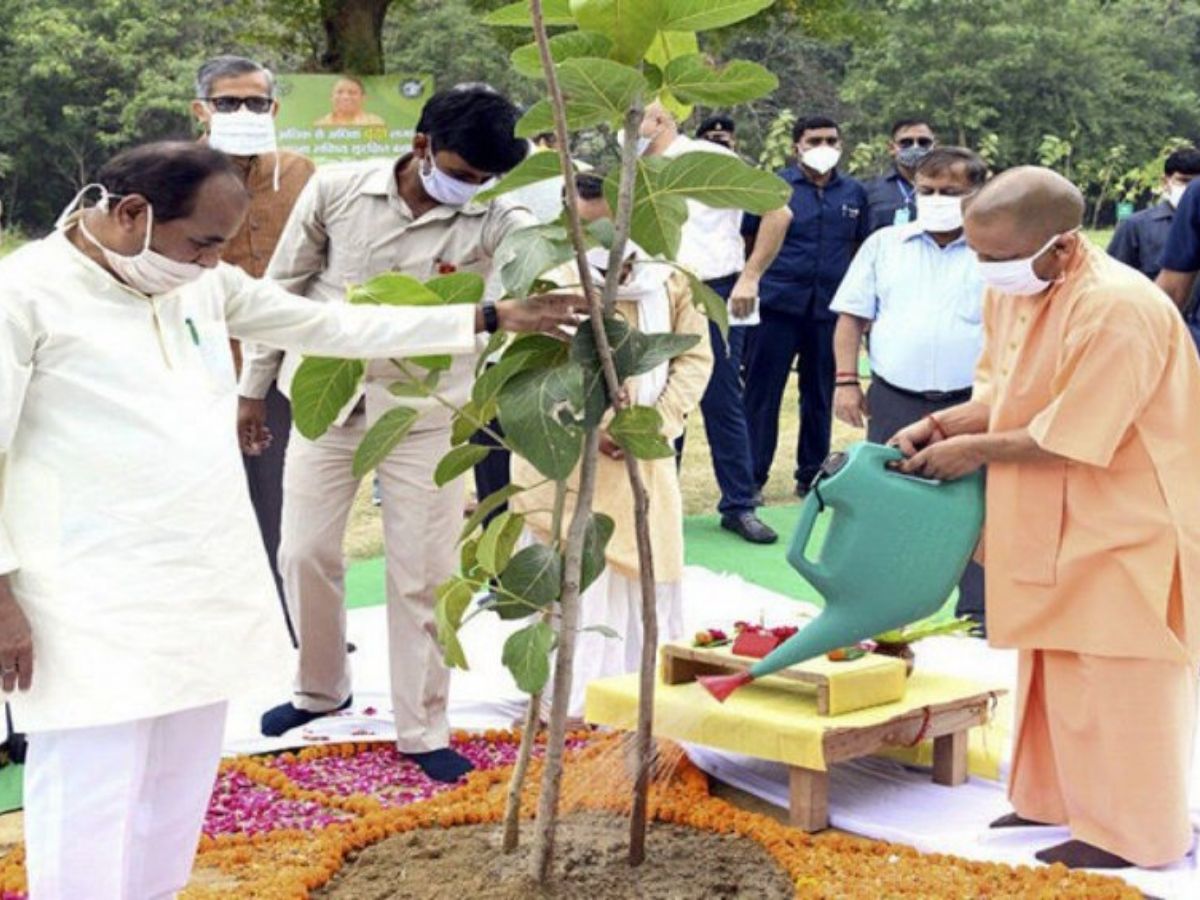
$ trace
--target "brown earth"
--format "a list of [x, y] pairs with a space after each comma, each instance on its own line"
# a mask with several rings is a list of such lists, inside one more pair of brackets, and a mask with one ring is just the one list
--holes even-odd
[[757, 900], [785, 900], [795, 894], [788, 878], [758, 845], [745, 838], [713, 834], [671, 825], [652, 824], [649, 832], [646, 863], [633, 870], [626, 863], [628, 819], [591, 813], [570, 815], [560, 823], [555, 881], [548, 891], [540, 891], [526, 878], [533, 823], [523, 823], [521, 851], [508, 857], [499, 851], [500, 825], [487, 825], [425, 830], [396, 836], [366, 849], [349, 860], [332, 882], [314, 897], [348, 900], [525, 900], [542, 897], [599, 900], [698, 900], [705, 898], [753, 898]]

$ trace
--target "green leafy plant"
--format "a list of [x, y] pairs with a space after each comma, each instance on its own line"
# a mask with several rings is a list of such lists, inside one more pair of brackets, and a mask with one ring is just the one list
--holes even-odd
[[[635, 788], [631, 820], [630, 862], [643, 860], [649, 781], [653, 761], [652, 718], [657, 649], [656, 588], [648, 522], [649, 501], [638, 461], [670, 456], [658, 411], [628, 402], [623, 383], [673, 358], [696, 342], [694, 337], [639, 332], [616, 314], [616, 298], [628, 240], [670, 261], [678, 251], [688, 201], [764, 214], [787, 204], [791, 190], [784, 181], [733, 158], [706, 152], [686, 153], [670, 160], [637, 156], [636, 135], [645, 105], [655, 99], [676, 110], [695, 102], [737, 104], [773, 91], [775, 77], [753, 62], [735, 60], [719, 65], [699, 54], [695, 33], [742, 21], [772, 4], [772, 0], [529, 0], [500, 7], [484, 20], [498, 27], [531, 29], [534, 40], [511, 55], [514, 71], [536, 81], [542, 100], [530, 107], [517, 126], [520, 136], [555, 131], [560, 153], [532, 155], [479, 199], [486, 201], [514, 189], [571, 173], [570, 130], [600, 127], [624, 131], [621, 165], [605, 181], [614, 219], [585, 227], [577, 215], [574, 178], [566, 177], [564, 212], [556, 222], [513, 232], [497, 252], [504, 289], [514, 299], [533, 294], [548, 271], [573, 261], [590, 304], [589, 319], [567, 344], [541, 335], [495, 340], [488, 351], [503, 351], [496, 365], [479, 370], [468, 401], [455, 405], [438, 392], [449, 356], [393, 360], [397, 405], [369, 429], [355, 457], [355, 474], [368, 472], [404, 439], [419, 415], [402, 398], [423, 396], [453, 410], [450, 450], [436, 468], [439, 485], [460, 476], [492, 450], [468, 441], [497, 418], [504, 433], [492, 435], [500, 445], [525, 458], [544, 479], [536, 485], [514, 485], [483, 499], [462, 531], [460, 572], [439, 588], [435, 617], [447, 665], [468, 666], [457, 632], [478, 615], [527, 620], [501, 647], [501, 661], [532, 700], [509, 794], [504, 849], [517, 846], [519, 802], [544, 691], [552, 691], [546, 754], [539, 797], [532, 874], [541, 883], [549, 878], [553, 856], [580, 593], [602, 573], [613, 521], [592, 511], [601, 424], [622, 449], [634, 499], [643, 625]], [[363, 361], [306, 359], [292, 382], [295, 422], [306, 438], [320, 436], [355, 394], [367, 368]], [[349, 290], [349, 302], [404, 305], [478, 303], [485, 288], [478, 275], [452, 275], [422, 284], [402, 275], [386, 274]], [[556, 487], [549, 541], [517, 549], [526, 522], [521, 514], [506, 512], [481, 529], [482, 520], [514, 495], [549, 483]], [[596, 246], [609, 249], [608, 277], [603, 285], [594, 284], [585, 253]], [[694, 301], [711, 316], [724, 317], [724, 303], [693, 278]], [[565, 514], [567, 491], [576, 492], [569, 523]]]

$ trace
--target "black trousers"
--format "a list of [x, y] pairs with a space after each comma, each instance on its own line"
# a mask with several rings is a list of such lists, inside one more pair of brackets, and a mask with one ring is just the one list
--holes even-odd
[[[875, 443], [885, 443], [899, 430], [925, 417], [961, 403], [963, 399], [931, 400], [903, 393], [876, 379], [869, 389], [867, 398], [869, 413], [867, 439]], [[978, 563], [970, 561], [959, 584], [959, 597], [956, 608], [957, 616], [969, 616], [982, 624], [985, 612], [984, 571]]]

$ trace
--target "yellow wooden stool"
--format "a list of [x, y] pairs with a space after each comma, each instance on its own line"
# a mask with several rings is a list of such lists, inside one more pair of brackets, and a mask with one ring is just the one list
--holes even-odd
[[[889, 666], [856, 660], [830, 672], [827, 682], [826, 710], [835, 701], [851, 711], [834, 714], [820, 712], [817, 693], [801, 681], [772, 677], [745, 686], [722, 704], [713, 699], [698, 682], [659, 683], [655, 694], [655, 735], [787, 764], [790, 770], [790, 823], [812, 833], [828, 827], [829, 765], [933, 739], [933, 782], [953, 787], [968, 780], [968, 731], [988, 722], [994, 703], [1004, 688], [918, 670], [908, 678], [900, 699], [860, 707], [853, 687], [838, 680], [874, 667], [885, 682], [890, 680]], [[588, 684], [585, 717], [591, 723], [626, 731], [636, 730], [638, 675], [632, 674], [596, 680]], [[664, 654], [668, 674], [679, 679], [679, 655]], [[878, 686], [865, 681], [867, 695], [878, 697]], [[900, 660], [888, 660], [899, 665], [902, 678], [904, 665]]]

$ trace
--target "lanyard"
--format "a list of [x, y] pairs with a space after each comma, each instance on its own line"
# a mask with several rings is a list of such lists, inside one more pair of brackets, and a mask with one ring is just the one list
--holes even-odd
[[912, 188], [906, 188], [904, 180], [901, 178], [897, 178], [896, 185], [903, 201], [906, 206], [910, 205], [912, 203], [915, 192]]

